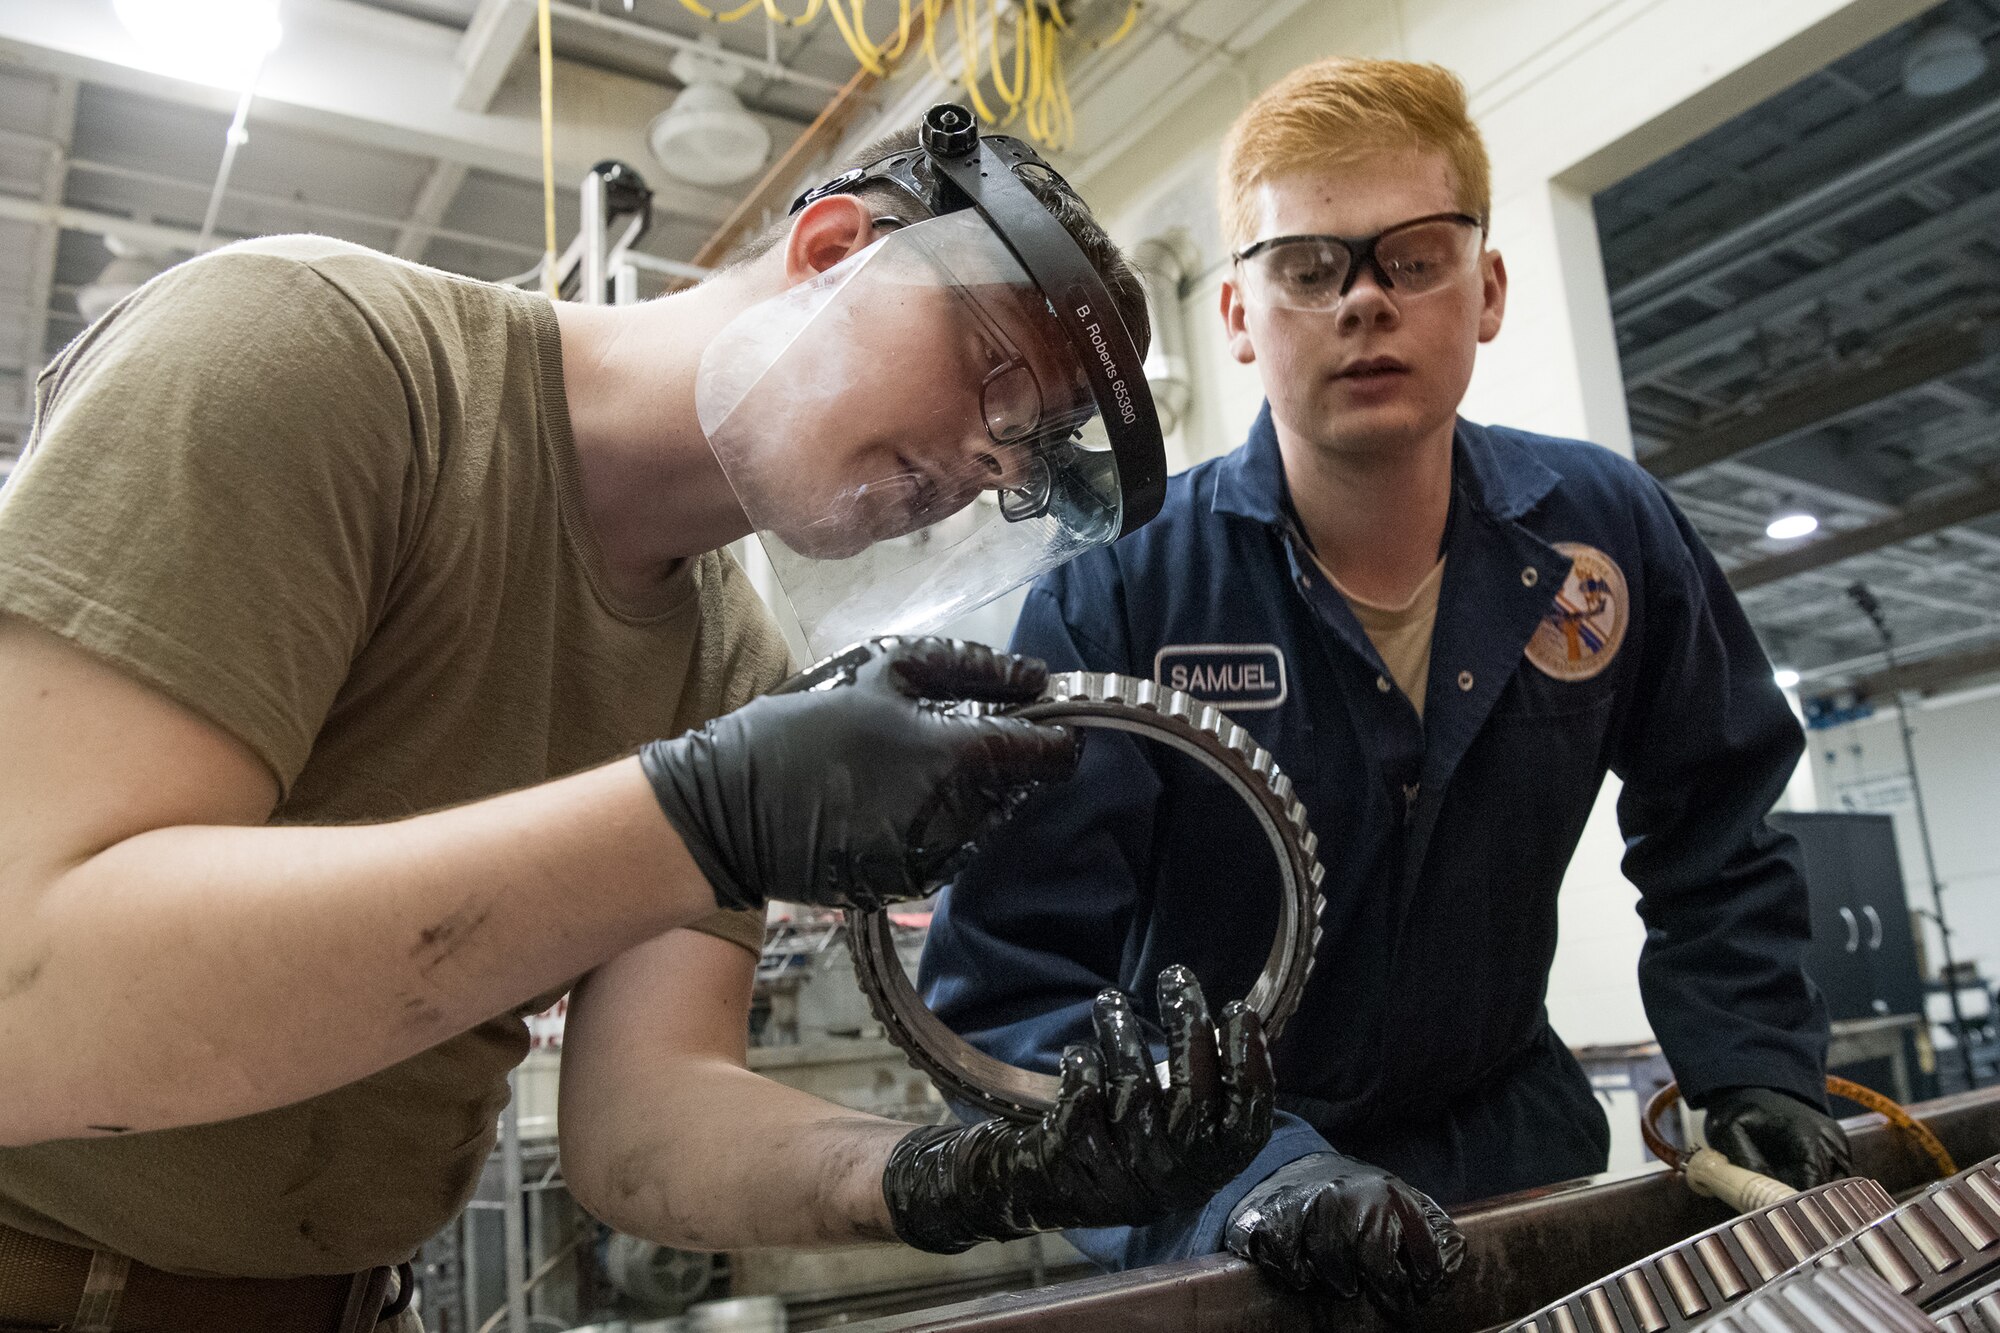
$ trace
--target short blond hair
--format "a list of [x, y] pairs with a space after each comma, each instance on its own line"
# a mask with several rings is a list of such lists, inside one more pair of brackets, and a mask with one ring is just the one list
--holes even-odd
[[1417, 148], [1442, 152], [1452, 177], [1459, 209], [1486, 222], [1490, 213], [1490, 166], [1482, 137], [1470, 117], [1464, 85], [1453, 73], [1435, 64], [1332, 57], [1296, 69], [1260, 94], [1236, 119], [1223, 144], [1219, 166], [1219, 205], [1226, 243], [1233, 250], [1252, 242], [1257, 224], [1255, 186], [1281, 175], [1352, 160], [1375, 151]]

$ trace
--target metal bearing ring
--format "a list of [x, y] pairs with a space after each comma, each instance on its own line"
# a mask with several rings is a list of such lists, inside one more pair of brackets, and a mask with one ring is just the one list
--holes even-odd
[[[1040, 701], [1012, 710], [1013, 716], [1071, 726], [1122, 731], [1165, 744], [1201, 762], [1244, 799], [1267, 837], [1278, 861], [1282, 899], [1279, 926], [1262, 973], [1245, 1001], [1262, 1019], [1268, 1038], [1274, 1040], [1300, 1003], [1320, 937], [1322, 870], [1304, 809], [1268, 752], [1217, 709], [1153, 681], [1112, 674], [1079, 672], [1052, 675]], [[886, 1034], [948, 1098], [1018, 1122], [1038, 1120], [1052, 1106], [1059, 1086], [1056, 1077], [1011, 1066], [981, 1052], [953, 1032], [922, 1003], [895, 950], [888, 911], [848, 911], [846, 933], [859, 982]]]

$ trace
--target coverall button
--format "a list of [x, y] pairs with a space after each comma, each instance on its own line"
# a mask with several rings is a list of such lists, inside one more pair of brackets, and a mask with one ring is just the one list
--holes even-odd
[[1461, 691], [1470, 691], [1474, 685], [1474, 675], [1468, 670], [1462, 670], [1458, 677], [1458, 685]]
[[1539, 572], [1534, 566], [1523, 568], [1521, 575], [1521, 580], [1524, 586], [1531, 588], [1537, 585], [1539, 578]]
[[1379, 692], [1386, 693], [1390, 691], [1391, 687], [1391, 682], [1386, 676], [1378, 675], [1376, 682], [1376, 687]]

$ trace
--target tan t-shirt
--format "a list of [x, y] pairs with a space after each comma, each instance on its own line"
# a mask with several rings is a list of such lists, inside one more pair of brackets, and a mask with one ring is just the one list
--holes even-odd
[[1343, 587], [1322, 564], [1320, 569], [1340, 592], [1389, 671], [1390, 678], [1410, 701], [1420, 719], [1424, 713], [1432, 640], [1444, 568], [1442, 557], [1402, 606], [1388, 607], [1365, 601]]
[[[242, 738], [272, 769], [283, 790], [274, 823], [379, 821], [523, 787], [609, 760], [739, 706], [783, 677], [787, 650], [739, 569], [721, 552], [685, 562], [646, 615], [609, 596], [582, 509], [554, 315], [545, 299], [407, 264], [332, 240], [299, 237], [242, 244], [172, 269], [70, 347], [41, 380], [32, 450], [0, 497], [0, 610], [25, 617], [114, 663]], [[163, 1269], [250, 1276], [338, 1273], [403, 1260], [472, 1195], [507, 1095], [506, 1073], [529, 1048], [522, 1017], [509, 1013], [363, 1081], [292, 1106], [210, 1126], [0, 1150], [0, 1222], [50, 1238], [112, 1249]], [[695, 927], [755, 949], [762, 938], [756, 914], [718, 914]]]

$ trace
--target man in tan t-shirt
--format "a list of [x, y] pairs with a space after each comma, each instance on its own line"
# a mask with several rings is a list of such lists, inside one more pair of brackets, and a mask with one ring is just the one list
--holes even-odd
[[[1254, 1018], [1227, 1011], [1216, 1033], [1190, 980], [1163, 981], [1196, 1075], [1158, 1089], [1128, 1006], [1107, 1000], [1097, 1039], [1075, 1047], [1058, 1110], [1040, 1125], [917, 1129], [856, 1115], [754, 1077], [744, 1069], [745, 1020], [766, 894], [843, 907], [921, 895], [1029, 788], [1073, 769], [1074, 737], [1017, 720], [944, 713], [926, 701], [1023, 702], [1041, 690], [1041, 665], [935, 639], [873, 644], [825, 688], [759, 698], [787, 673], [781, 638], [721, 546], [759, 525], [716, 426], [697, 418], [706, 347], [733, 338], [731, 371], [794, 300], [933, 224], [919, 200], [845, 177], [743, 261], [702, 287], [639, 307], [562, 306], [314, 237], [246, 243], [169, 271], [78, 338], [40, 380], [32, 446], [0, 502], [0, 1088], [0, 1328], [228, 1332], [419, 1327], [391, 1270], [453, 1215], [474, 1189], [531, 1013], [575, 982], [562, 1091], [565, 1174], [580, 1200], [620, 1228], [680, 1246], [724, 1248], [898, 1238], [939, 1251], [1056, 1226], [1140, 1220], [1199, 1197], [1241, 1168], [1269, 1133], [1269, 1071]], [[947, 470], [864, 379], [818, 386], [825, 428], [797, 438], [727, 437], [813, 475], [885, 446], [924, 471], [923, 496], [945, 509]], [[1001, 456], [1040, 437], [999, 431], [992, 385], [1025, 370], [1040, 376], [1030, 414], [1051, 410], [1049, 359], [1067, 355], [1025, 305], [964, 335], [968, 356], [989, 338], [1033, 349], [996, 370], [941, 368], [918, 396], [985, 411], [978, 451], [1016, 505], [1024, 488]], [[953, 305], [905, 281], [887, 320], [863, 288], [850, 331], [890, 364], [960, 345]], [[1137, 282], [1078, 201], [1044, 180], [1034, 192], [1144, 337]], [[816, 541], [908, 533], [901, 511], [827, 503]], [[913, 147], [908, 135], [856, 163]]]

